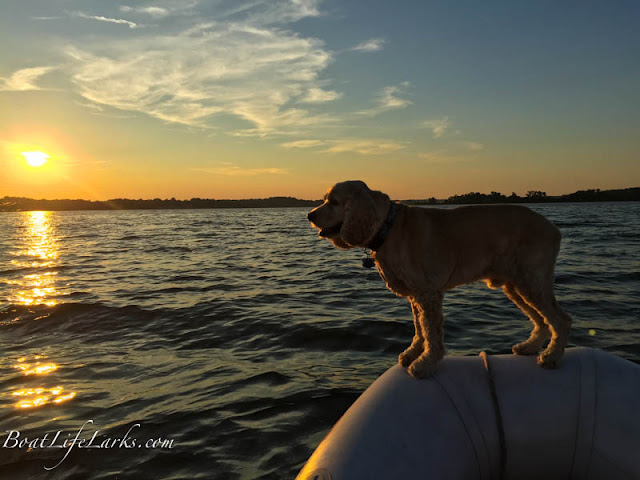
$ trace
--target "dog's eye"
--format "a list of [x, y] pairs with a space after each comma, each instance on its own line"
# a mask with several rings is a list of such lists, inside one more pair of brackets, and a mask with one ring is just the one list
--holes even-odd
[[327, 200], [330, 205], [334, 206], [338, 204], [338, 203], [335, 199], [331, 198], [330, 198]]

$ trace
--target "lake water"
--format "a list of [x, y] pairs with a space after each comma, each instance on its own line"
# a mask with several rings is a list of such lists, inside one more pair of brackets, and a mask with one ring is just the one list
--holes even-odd
[[[362, 269], [362, 250], [340, 251], [318, 238], [306, 219], [306, 209], [248, 209], [228, 210], [0, 213], [0, 477], [16, 479], [292, 479], [325, 434], [363, 390], [390, 366], [411, 341], [413, 329], [409, 304], [388, 291], [375, 270]], [[574, 320], [570, 344], [604, 349], [640, 363], [640, 203], [533, 205], [559, 226], [564, 236], [557, 268], [557, 298]], [[447, 354], [509, 353], [512, 344], [528, 337], [529, 321], [500, 292], [475, 284], [456, 289], [444, 297]], [[75, 436], [86, 441], [82, 448], [64, 448]], [[32, 444], [18, 444], [27, 437]]]

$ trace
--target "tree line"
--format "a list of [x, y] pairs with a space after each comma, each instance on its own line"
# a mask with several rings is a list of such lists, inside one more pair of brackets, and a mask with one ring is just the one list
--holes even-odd
[[546, 192], [534, 190], [528, 191], [525, 196], [519, 196], [514, 192], [507, 196], [499, 192], [494, 191], [488, 194], [476, 192], [472, 192], [460, 195], [455, 195], [443, 200], [439, 200], [433, 197], [425, 200], [411, 200], [404, 203], [419, 205], [454, 204], [488, 204], [511, 203], [547, 203], [570, 202], [597, 202], [620, 201], [640, 201], [640, 188], [626, 188], [628, 189], [606, 190], [594, 189], [582, 190], [569, 194], [557, 196], [549, 196]]
[[273, 197], [261, 199], [225, 200], [194, 198], [188, 200], [166, 199], [114, 199], [103, 201], [93, 201], [77, 199], [48, 200], [6, 196], [0, 200], [0, 211], [32, 211], [36, 210], [51, 211], [84, 210], [141, 210], [164, 209], [200, 209], [223, 208], [275, 208], [298, 207], [311, 207], [317, 205], [321, 201], [302, 200], [291, 197]]
[[[303, 200], [292, 197], [272, 197], [261, 199], [225, 200], [194, 198], [188, 200], [166, 199], [115, 199], [104, 201], [93, 201], [77, 199], [49, 200], [5, 196], [0, 201], [0, 211], [33, 211], [37, 210], [50, 211], [83, 210], [140, 210], [163, 209], [199, 209], [222, 208], [266, 208], [313, 207], [319, 205], [323, 200]], [[452, 196], [444, 200], [433, 198], [418, 200], [406, 200], [402, 203], [418, 205], [457, 204], [535, 203], [575, 202], [640, 201], [640, 187], [612, 190], [589, 189], [559, 196], [549, 196], [543, 191], [528, 191], [525, 196], [519, 196], [514, 192], [508, 196], [498, 192], [485, 193], [473, 192]]]

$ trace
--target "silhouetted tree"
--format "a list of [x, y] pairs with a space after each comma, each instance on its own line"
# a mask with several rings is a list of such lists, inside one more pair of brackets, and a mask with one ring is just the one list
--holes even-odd
[[547, 196], [546, 192], [540, 191], [528, 191], [527, 194], [527, 199], [531, 201], [541, 201], [545, 200]]
[[514, 192], [512, 192], [512, 193], [508, 198], [507, 200], [511, 203], [515, 203], [521, 201], [521, 198]]

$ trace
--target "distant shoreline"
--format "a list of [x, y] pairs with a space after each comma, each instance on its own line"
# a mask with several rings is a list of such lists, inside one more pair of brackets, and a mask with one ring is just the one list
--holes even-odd
[[[6, 196], [0, 199], [0, 212], [41, 211], [135, 210], [177, 209], [181, 210], [239, 208], [281, 208], [312, 207], [320, 204], [323, 200], [305, 200], [292, 197], [273, 197], [262, 199], [224, 200], [193, 198], [189, 200], [163, 199], [115, 199], [104, 201], [94, 201], [75, 199], [48, 200]], [[404, 200], [403, 203], [410, 205], [452, 205], [475, 204], [526, 203], [605, 202], [616, 201], [640, 201], [640, 187], [623, 189], [609, 190], [591, 189], [558, 196], [547, 196], [545, 192], [537, 191], [529, 191], [526, 196], [521, 197], [513, 193], [509, 197], [497, 192], [486, 194], [474, 192], [442, 199], [433, 198], [417, 200]]]

